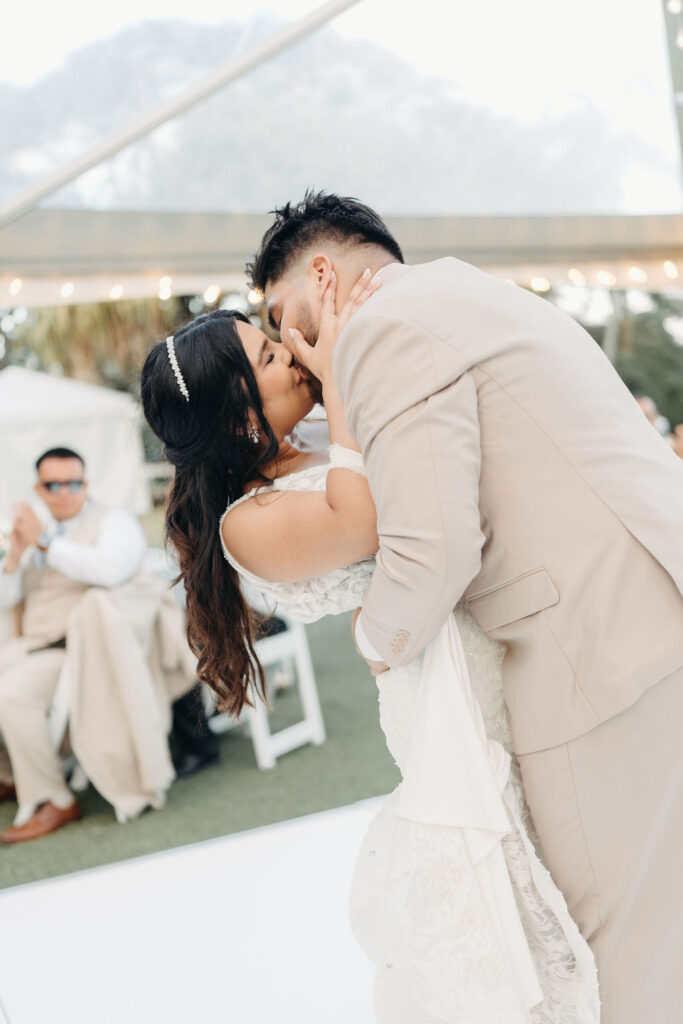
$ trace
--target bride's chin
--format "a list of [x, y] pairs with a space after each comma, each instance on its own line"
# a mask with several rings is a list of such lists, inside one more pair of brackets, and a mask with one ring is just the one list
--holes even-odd
[[302, 419], [310, 413], [316, 404], [316, 401], [309, 387], [305, 385], [302, 386], [302, 391], [305, 396], [305, 398], [302, 404], [304, 410], [300, 418]]
[[284, 437], [289, 437], [292, 433], [302, 422], [314, 408], [315, 402], [312, 396], [310, 396], [307, 389], [305, 389], [305, 398], [302, 393], [301, 399], [297, 404], [296, 411], [287, 424], [287, 428], [284, 432]]

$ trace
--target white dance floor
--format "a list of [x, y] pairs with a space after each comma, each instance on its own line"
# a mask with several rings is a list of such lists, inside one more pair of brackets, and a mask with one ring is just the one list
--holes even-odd
[[352, 806], [97, 869], [0, 892], [0, 1024], [257, 1024], [372, 1024], [372, 968], [353, 940], [348, 924], [347, 901], [356, 854], [367, 825], [381, 800], [368, 800]]

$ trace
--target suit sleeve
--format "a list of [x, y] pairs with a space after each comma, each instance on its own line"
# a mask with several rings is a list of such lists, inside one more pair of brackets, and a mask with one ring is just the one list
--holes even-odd
[[436, 634], [480, 568], [483, 540], [478, 503], [480, 464], [480, 443], [476, 386], [469, 369], [460, 365], [457, 349], [407, 320], [378, 316], [355, 317], [340, 339], [335, 359], [335, 372], [351, 429], [363, 449], [370, 486], [377, 509], [379, 542], [377, 565], [363, 608], [363, 623], [367, 637], [391, 668], [409, 663]]

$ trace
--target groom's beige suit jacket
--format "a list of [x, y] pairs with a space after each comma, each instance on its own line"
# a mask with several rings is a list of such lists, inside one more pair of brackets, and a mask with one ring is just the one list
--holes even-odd
[[683, 464], [648, 422], [595, 341], [569, 317], [548, 302], [449, 257], [417, 267], [391, 264], [379, 271], [383, 286], [348, 323], [335, 352], [335, 373], [351, 430], [363, 449], [378, 516], [380, 543], [377, 566], [362, 612], [366, 635], [392, 668], [409, 663], [433, 637], [463, 596], [484, 632], [507, 646], [502, 675], [517, 754], [557, 745], [582, 734], [634, 703], [643, 692], [683, 665]]

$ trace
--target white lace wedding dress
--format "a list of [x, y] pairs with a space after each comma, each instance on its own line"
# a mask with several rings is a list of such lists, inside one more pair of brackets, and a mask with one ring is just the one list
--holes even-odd
[[[351, 923], [358, 941], [376, 966], [375, 1013], [381, 1024], [598, 1024], [600, 1017], [596, 966], [591, 952], [568, 913], [565, 902], [536, 853], [533, 830], [524, 800], [519, 771], [514, 756], [502, 796], [510, 830], [499, 840], [520, 921], [536, 975], [541, 999], [531, 1008], [525, 1008], [501, 951], [496, 929], [468, 851], [462, 829], [414, 822], [397, 813], [399, 787], [390, 795], [369, 828], [358, 857], [351, 894]], [[290, 584], [266, 582], [243, 569], [223, 546], [225, 556], [247, 582], [275, 600], [290, 616], [306, 623], [361, 606], [375, 566], [372, 558], [307, 581]], [[481, 708], [487, 735], [511, 752], [511, 740], [501, 686], [502, 647], [488, 640], [464, 605], [454, 613], [463, 645], [472, 688]], [[380, 721], [389, 749], [400, 770], [404, 768], [415, 718], [422, 658], [409, 665], [377, 676]], [[322, 464], [279, 479], [265, 490], [324, 491], [329, 465]], [[360, 456], [332, 445], [332, 464], [359, 471]]]

